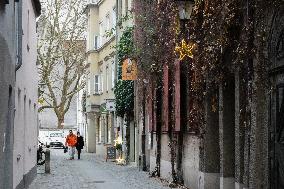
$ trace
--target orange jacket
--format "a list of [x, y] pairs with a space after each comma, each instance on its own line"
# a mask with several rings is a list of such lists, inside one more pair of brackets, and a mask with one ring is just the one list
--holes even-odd
[[75, 147], [77, 142], [77, 136], [73, 134], [69, 135], [71, 134], [69, 134], [66, 139], [66, 142], [68, 146]]

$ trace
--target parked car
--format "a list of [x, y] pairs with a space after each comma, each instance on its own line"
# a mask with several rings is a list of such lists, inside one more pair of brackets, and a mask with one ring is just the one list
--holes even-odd
[[50, 147], [59, 148], [64, 148], [65, 138], [64, 138], [62, 133], [60, 132], [50, 132], [46, 142], [46, 145], [49, 145]]

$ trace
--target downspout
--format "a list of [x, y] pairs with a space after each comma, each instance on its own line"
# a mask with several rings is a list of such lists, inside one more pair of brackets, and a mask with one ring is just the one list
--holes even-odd
[[[115, 31], [116, 35], [115, 33], [116, 42], [116, 46], [117, 48], [119, 38], [118, 33], [118, 26], [117, 28], [118, 19], [119, 15], [117, 14], [119, 13], [118, 8], [118, 1], [120, 0], [116, 0], [116, 22]], [[115, 70], [116, 75], [115, 77], [116, 79], [115, 78], [115, 83], [117, 82], [119, 78], [118, 77], [119, 73], [118, 75], [118, 57], [116, 52], [115, 57], [115, 68], [116, 72]], [[117, 50], [116, 51], [117, 53]]]
[[17, 6], [16, 7], [17, 16], [16, 20], [16, 24], [15, 28], [16, 32], [16, 65], [15, 71], [18, 71], [19, 69], [22, 65], [22, 37], [23, 33], [22, 28], [22, 0], [17, 1], [19, 2], [15, 2]]

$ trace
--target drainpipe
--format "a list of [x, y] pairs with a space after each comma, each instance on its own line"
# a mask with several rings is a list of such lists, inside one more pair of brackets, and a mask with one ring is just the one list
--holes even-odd
[[[117, 47], [118, 43], [118, 39], [119, 41], [118, 32], [118, 26], [117, 28], [118, 16], [119, 16], [118, 13], [118, 4], [119, 0], [116, 0], [116, 23], [115, 30], [116, 36], [115, 34], [116, 44]], [[118, 63], [119, 65], [118, 61], [118, 57], [116, 52], [115, 57], [115, 68], [116, 72], [115, 70], [116, 76], [115, 75], [116, 80], [115, 78], [115, 83], [117, 82], [119, 78], [118, 77], [119, 73], [118, 75]]]
[[16, 16], [17, 16], [15, 29], [16, 33], [16, 66], [15, 71], [19, 70], [19, 69], [22, 65], [22, 33], [23, 35], [22, 26], [22, 0], [17, 1], [19, 2], [15, 2], [16, 6], [15, 10], [16, 12]]

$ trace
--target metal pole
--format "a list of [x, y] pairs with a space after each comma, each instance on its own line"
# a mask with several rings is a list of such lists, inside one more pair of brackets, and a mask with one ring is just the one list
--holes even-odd
[[48, 149], [46, 149], [45, 156], [45, 173], [50, 174], [50, 150]]

